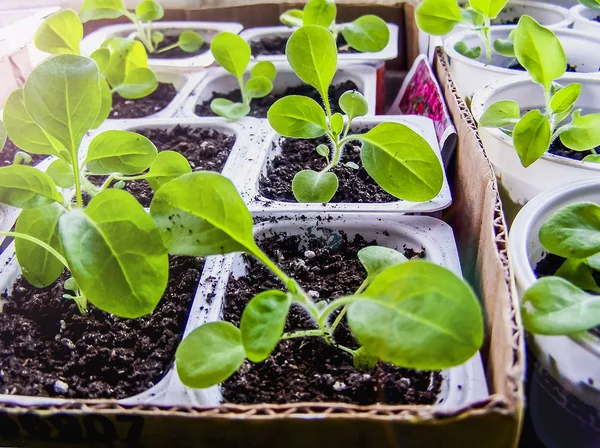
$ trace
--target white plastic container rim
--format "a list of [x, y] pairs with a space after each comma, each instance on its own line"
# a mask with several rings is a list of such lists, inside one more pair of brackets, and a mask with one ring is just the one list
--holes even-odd
[[582, 4], [578, 4], [570, 9], [570, 14], [573, 21], [575, 29], [588, 30], [596, 32], [600, 32], [600, 22], [593, 19], [600, 16], [600, 10], [586, 7], [586, 6]]
[[[159, 21], [152, 24], [152, 30], [166, 32], [171, 30], [180, 31], [191, 30], [200, 32], [206, 42], [209, 43], [215, 35], [221, 32], [229, 32], [237, 34], [244, 28], [241, 24], [232, 22], [207, 22], [183, 21], [163, 22]], [[107, 38], [116, 36], [127, 37], [138, 31], [133, 23], [126, 24], [112, 25], [103, 27], [87, 36], [83, 40], [81, 46], [81, 51], [83, 55], [89, 56], [92, 52], [101, 47], [102, 44]], [[149, 64], [150, 68], [175, 68], [184, 69], [208, 67], [215, 61], [209, 48], [206, 51], [198, 55], [187, 58], [171, 59], [159, 59], [153, 58], [149, 54]]]
[[[378, 52], [350, 53], [338, 53], [338, 61], [366, 61], [371, 62], [395, 59], [398, 55], [398, 26], [394, 24], [386, 23], [390, 32], [388, 43], [384, 49]], [[271, 27], [262, 27], [250, 28], [243, 31], [239, 34], [249, 43], [260, 40], [263, 37], [271, 35], [290, 36], [296, 28], [285, 26], [275, 26]], [[286, 54], [280, 55], [260, 55], [256, 57], [257, 60], [286, 61]], [[343, 27], [346, 24], [338, 24]]]
[[[423, 216], [401, 216], [390, 213], [360, 216], [350, 213], [304, 213], [300, 216], [276, 216], [276, 224], [270, 220], [275, 215], [259, 213], [258, 218], [266, 218], [265, 222], [255, 224], [253, 232], [256, 238], [276, 232], [303, 235], [310, 228], [312, 236], [325, 229], [345, 232], [349, 238], [359, 234], [369, 239], [377, 239], [379, 245], [395, 248], [402, 251], [405, 245], [418, 250], [424, 249], [427, 260], [445, 267], [460, 276], [461, 269], [452, 229], [445, 223], [434, 218]], [[434, 409], [453, 409], [471, 402], [475, 402], [488, 396], [488, 391], [481, 357], [478, 352], [467, 362], [459, 366], [442, 371], [443, 380], [442, 389]], [[209, 304], [206, 297], [197, 296], [193, 306], [193, 310], [202, 310], [200, 318], [189, 322], [184, 337], [204, 323], [220, 320], [224, 298], [230, 273], [243, 275], [245, 268], [240, 254], [211, 257], [206, 260], [205, 271], [210, 271], [215, 279]], [[175, 372], [172, 378], [168, 396], [195, 406], [217, 406], [222, 400], [219, 386], [203, 389], [192, 389], [183, 385]], [[176, 405], [180, 403], [165, 400], [164, 405]]]
[[442, 210], [451, 205], [452, 198], [445, 170], [443, 168], [442, 156], [433, 123], [429, 118], [418, 116], [404, 116], [385, 115], [387, 116], [363, 117], [355, 119], [352, 123], [352, 127], [373, 126], [385, 122], [393, 122], [402, 124], [407, 126], [420, 135], [427, 141], [439, 160], [443, 171], [444, 178], [442, 187], [438, 195], [430, 201], [418, 203], [400, 200], [386, 203], [309, 203], [287, 202], [273, 200], [263, 197], [259, 190], [259, 183], [262, 176], [266, 175], [267, 165], [280, 151], [278, 143], [280, 135], [270, 128], [267, 122], [263, 125], [267, 134], [262, 144], [251, 148], [243, 157], [242, 166], [246, 166], [247, 174], [247, 181], [241, 195], [252, 212], [279, 213], [303, 213], [311, 211], [330, 212], [377, 212], [430, 213]]
[[[225, 93], [239, 88], [237, 78], [221, 67], [208, 68], [206, 75], [193, 90], [185, 102], [180, 114], [187, 117], [196, 117], [195, 110], [196, 105], [208, 100], [212, 97], [213, 92]], [[375, 115], [376, 111], [377, 89], [376, 69], [371, 66], [354, 64], [340, 63], [331, 85], [348, 80], [353, 81], [364, 96], [368, 104], [368, 115]], [[286, 61], [278, 61], [274, 63], [277, 70], [277, 75], [273, 82], [274, 92], [279, 93], [292, 86], [299, 86], [305, 84], [297, 76]], [[248, 73], [257, 62], [251, 62], [247, 71]]]

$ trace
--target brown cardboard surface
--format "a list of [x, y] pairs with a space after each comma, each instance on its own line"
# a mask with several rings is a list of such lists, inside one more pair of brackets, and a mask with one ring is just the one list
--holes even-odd
[[[215, 408], [197, 409], [188, 408], [124, 407], [108, 401], [83, 401], [59, 407], [24, 407], [8, 405], [0, 406], [0, 445], [59, 446], [89, 446], [95, 443], [115, 446], [240, 447], [380, 447], [509, 448], [517, 444], [523, 404], [522, 384], [524, 367], [523, 340], [516, 298], [510, 291], [511, 276], [506, 249], [506, 235], [496, 183], [491, 167], [484, 154], [470, 113], [454, 87], [443, 54], [437, 53], [435, 68], [459, 134], [457, 155], [450, 172], [454, 204], [443, 216], [454, 228], [465, 276], [482, 299], [486, 318], [486, 340], [482, 349], [490, 393], [486, 400], [454, 411], [433, 411], [431, 407], [377, 405], [364, 407], [336, 403], [244, 406], [224, 405]], [[416, 54], [416, 29], [411, 5], [345, 5], [338, 0], [340, 17], [347, 18], [366, 13], [375, 13], [401, 25], [402, 57], [398, 66], [407, 68]], [[251, 26], [276, 24], [279, 12], [291, 5], [268, 4], [188, 11], [168, 11], [167, 18], [174, 19], [234, 20]]]

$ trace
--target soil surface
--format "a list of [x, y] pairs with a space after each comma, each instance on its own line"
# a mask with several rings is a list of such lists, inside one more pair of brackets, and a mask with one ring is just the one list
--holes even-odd
[[[207, 170], [221, 172], [235, 143], [235, 136], [222, 133], [213, 129], [203, 128], [194, 128], [178, 125], [170, 131], [163, 129], [144, 129], [135, 131], [153, 142], [159, 151], [170, 150], [180, 153], [187, 159], [194, 171]], [[146, 180], [128, 181], [124, 189], [129, 192], [145, 207], [149, 207], [153, 196], [153, 192]]]
[[[257, 364], [246, 361], [238, 372], [223, 384], [223, 394], [226, 401], [234, 403], [246, 403], [339, 402], [366, 405], [378, 402], [393, 404], [433, 404], [441, 387], [442, 378], [439, 372], [418, 372], [381, 363], [375, 368], [365, 371], [358, 370], [353, 365], [351, 356], [315, 337], [283, 340], [265, 362]], [[345, 234], [331, 231], [326, 238], [287, 236], [275, 234], [262, 241], [259, 245], [282, 269], [299, 283], [316, 300], [328, 300], [354, 293], [365, 278], [365, 272], [357, 257], [358, 250], [374, 244], [357, 235], [351, 242]], [[243, 310], [248, 301], [259, 292], [270, 289], [282, 289], [282, 285], [267, 269], [250, 257], [245, 257], [248, 274], [238, 279], [231, 277], [228, 286], [223, 313], [224, 319], [238, 325]], [[288, 315], [285, 332], [316, 328], [302, 307], [293, 306]], [[344, 318], [334, 335], [337, 342], [353, 349], [358, 347], [350, 332]], [[424, 253], [405, 250], [406, 257], [423, 257]]]
[[173, 84], [165, 83], [159, 83], [157, 89], [151, 94], [143, 98], [131, 100], [123, 98], [115, 92], [113, 95], [113, 107], [109, 117], [114, 119], [137, 118], [146, 117], [154, 114], [162, 110], [168, 106], [177, 94], [177, 91]]
[[[152, 59], [179, 59], [190, 58], [199, 55], [208, 51], [210, 47], [208, 43], [204, 42], [198, 50], [194, 52], [184, 52], [181, 48], [177, 47], [166, 51], [161, 53], [156, 53], [148, 54], [148, 57]], [[159, 50], [166, 47], [176, 43], [179, 39], [179, 35], [171, 36], [165, 35], [163, 41], [159, 45]]]
[[[525, 71], [525, 69], [515, 58], [514, 62], [507, 67], [509, 69], [521, 71]], [[572, 73], [577, 72], [577, 66], [572, 64], [568, 63], [566, 67], [566, 72], [570, 72]]]
[[[591, 151], [575, 151], [568, 148], [561, 142], [560, 138], [556, 138], [552, 143], [549, 149], [550, 153], [563, 157], [569, 158], [575, 160], [583, 160], [587, 156], [594, 153]], [[596, 151], [600, 153], [600, 146], [596, 147]]]
[[[326, 160], [316, 152], [316, 147], [320, 144], [329, 144], [327, 136], [315, 139], [296, 139], [280, 138], [280, 145], [283, 151], [277, 156], [268, 164], [266, 176], [262, 177], [259, 182], [259, 192], [265, 197], [272, 200], [290, 202], [296, 202], [292, 192], [292, 182], [295, 174], [304, 169], [321, 170], [326, 166]], [[363, 167], [360, 158], [360, 143], [356, 141], [349, 143], [345, 146], [341, 161], [332, 171], [337, 175], [339, 182], [338, 190], [330, 202], [335, 203], [383, 203], [399, 201], [400, 200], [386, 192], [371, 178]], [[345, 166], [350, 161], [360, 166], [358, 170]], [[367, 132], [366, 128], [358, 133]]]
[[[317, 90], [306, 84], [290, 87], [281, 93], [272, 93], [262, 98], [253, 99], [250, 104], [251, 108], [249, 116], [259, 118], [266, 118], [268, 110], [277, 100], [290, 95], [300, 95], [310, 97], [322, 105], [322, 100], [320, 95]], [[210, 103], [217, 98], [225, 98], [233, 102], [242, 102], [242, 97], [240, 89], [236, 89], [227, 93], [222, 93], [214, 92], [210, 99], [195, 106], [195, 114], [203, 117], [208, 116], [217, 116], [210, 108]], [[340, 96], [347, 91], [359, 91], [358, 86], [352, 81], [349, 80], [335, 85], [329, 86], [328, 94], [333, 113], [338, 112], [343, 113], [338, 104]]]
[[[13, 164], [14, 158], [17, 153], [22, 150], [15, 145], [8, 137], [4, 149], [0, 148], [0, 166], [5, 166]], [[28, 164], [33, 166], [50, 156], [42, 154], [29, 154], [33, 160]]]
[[[285, 54], [285, 50], [289, 36], [272, 35], [263, 37], [259, 40], [250, 42], [251, 51], [253, 56], [268, 55], [281, 55]], [[342, 34], [340, 33], [337, 38], [337, 42], [338, 53], [342, 54], [345, 53], [359, 53], [358, 51], [348, 46]]]
[[168, 287], [156, 310], [149, 316], [136, 319], [124, 319], [105, 313], [90, 305], [88, 316], [82, 316], [73, 300], [63, 298], [65, 274], [51, 286], [41, 289], [32, 288], [23, 278], [18, 281], [0, 316], [0, 394], [78, 398], [107, 398], [120, 399], [143, 392], [159, 382], [173, 364], [176, 349], [182, 335], [204, 262], [200, 259], [189, 257], [173, 257], [170, 261], [170, 269]]

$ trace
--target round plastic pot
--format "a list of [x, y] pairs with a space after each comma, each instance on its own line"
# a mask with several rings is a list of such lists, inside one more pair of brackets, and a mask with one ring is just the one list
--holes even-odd
[[571, 17], [573, 21], [573, 29], [580, 31], [587, 32], [591, 34], [600, 35], [600, 23], [597, 19], [600, 15], [600, 9], [589, 8], [581, 4], [577, 4], [577, 6], [573, 6], [570, 10]]
[[[302, 215], [278, 216], [267, 214], [257, 215], [265, 221], [254, 226], [255, 239], [259, 241], [275, 232], [290, 235], [311, 235], [323, 236], [342, 231], [351, 239], [358, 234], [369, 240], [376, 240], [378, 245], [393, 248], [402, 251], [405, 247], [417, 250], [425, 250], [426, 260], [445, 267], [461, 276], [460, 264], [452, 230], [447, 224], [434, 218], [421, 216], [400, 216], [396, 214], [380, 214], [376, 216], [360, 216], [349, 213], [303, 213]], [[477, 353], [467, 362], [459, 366], [442, 371], [443, 380], [442, 389], [434, 406], [437, 409], [452, 409], [487, 397], [488, 393], [480, 355]], [[206, 270], [210, 267], [216, 280], [210, 295], [203, 298], [198, 296], [194, 308], [198, 306], [203, 310], [202, 318], [194, 322], [190, 321], [186, 330], [186, 335], [202, 324], [220, 319], [228, 281], [231, 274], [238, 278], [245, 275], [245, 266], [240, 253], [223, 257], [211, 257], [207, 259]], [[216, 406], [223, 400], [219, 386], [197, 390], [184, 386], [176, 374], [172, 378], [170, 389], [173, 397], [183, 400], [194, 406]], [[177, 403], [165, 402], [166, 405], [173, 405]]]
[[[196, 117], [195, 110], [196, 105], [200, 104], [210, 99], [214, 93], [227, 93], [233, 90], [239, 89], [239, 84], [235, 77], [222, 68], [210, 68], [207, 73], [184, 103], [181, 114], [187, 117]], [[364, 95], [368, 103], [370, 116], [376, 114], [377, 86], [376, 71], [373, 67], [365, 65], [356, 65], [340, 64], [331, 85], [349, 80], [354, 82], [357, 86], [359, 91]], [[289, 87], [294, 87], [304, 84], [293, 71], [287, 62], [276, 62], [277, 75], [273, 82], [273, 93], [282, 93]]]
[[[180, 22], [157, 22], [152, 24], [152, 30], [161, 32], [166, 35], [177, 35], [186, 30], [196, 31], [201, 35], [205, 42], [210, 43], [213, 37], [219, 33], [225, 31], [237, 34], [244, 28], [241, 24], [232, 22], [199, 22], [184, 21]], [[82, 42], [81, 47], [82, 54], [89, 56], [92, 52], [101, 47], [102, 43], [107, 39], [111, 37], [129, 37], [136, 31], [136, 27], [132, 22], [127, 24], [113, 25], [103, 27], [85, 37]], [[187, 58], [171, 59], [159, 59], [153, 58], [149, 53], [149, 64], [151, 68], [175, 68], [184, 69], [208, 67], [215, 61], [209, 49], [196, 56], [192, 56]]]
[[[550, 336], [530, 335], [530, 348], [534, 353], [539, 363], [533, 372], [529, 400], [530, 412], [536, 432], [547, 448], [591, 448], [600, 446], [600, 428], [597, 423], [600, 409], [600, 340], [590, 333], [585, 332], [574, 336]], [[539, 230], [550, 216], [564, 206], [578, 202], [592, 202], [600, 204], [600, 178], [574, 182], [541, 194], [527, 204], [518, 215], [512, 226], [509, 239], [509, 253], [515, 275], [517, 291], [520, 297], [537, 281], [533, 268], [546, 254], [539, 240]]]
[[[470, 47], [481, 46], [483, 51], [484, 45], [476, 33], [471, 31], [464, 31], [450, 34], [444, 43], [444, 49], [450, 58], [450, 70], [460, 94], [467, 99], [480, 90], [496, 81], [523, 74], [522, 70], [515, 70], [507, 68], [512, 59], [501, 56], [497, 53], [493, 53], [491, 65], [486, 63], [486, 57], [483, 53], [479, 59], [470, 59], [457, 52], [454, 47], [458, 42], [463, 41]], [[600, 33], [595, 35], [562, 28], [554, 30], [566, 53], [568, 63], [576, 67], [577, 72], [583, 76], [597, 77], [600, 66]], [[493, 27], [491, 32], [492, 42], [497, 39], [507, 39], [510, 32], [517, 27], [513, 25]]]
[[[498, 129], [490, 128], [479, 128], [479, 134], [483, 142], [486, 153], [493, 165], [496, 174], [508, 201], [507, 208], [519, 208], [540, 193], [579, 179], [600, 177], [600, 164], [579, 161], [547, 153], [527, 168], [523, 166], [512, 144], [512, 138]], [[537, 108], [543, 109], [545, 102], [543, 88], [533, 83], [527, 75], [517, 77], [513, 77], [489, 86], [474, 96], [472, 102], [472, 113], [478, 122], [489, 105], [501, 100], [515, 100], [523, 111]], [[583, 109], [583, 113], [598, 112], [600, 108], [600, 78], [568, 73], [558, 81], [562, 85], [582, 83], [582, 91], [576, 107]]]

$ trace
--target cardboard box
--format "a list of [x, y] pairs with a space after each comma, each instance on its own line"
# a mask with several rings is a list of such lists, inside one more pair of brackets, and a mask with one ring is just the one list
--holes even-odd
[[[523, 408], [524, 343], [516, 296], [511, 291], [511, 273], [507, 255], [506, 232], [495, 178], [491, 166], [485, 156], [473, 120], [465, 103], [456, 92], [443, 54], [438, 52], [435, 61], [435, 71], [444, 91], [459, 137], [457, 154], [449, 172], [455, 204], [443, 215], [455, 232], [464, 274], [483, 301], [486, 318], [486, 339], [482, 349], [490, 393], [488, 398], [472, 405], [452, 411], [432, 411], [428, 406], [396, 406], [384, 405], [360, 406], [332, 403], [314, 403], [279, 405], [224, 405], [214, 408], [162, 408], [146, 406], [124, 407], [110, 401], [81, 401], [58, 407], [38, 407], [0, 406], [0, 444], [42, 446], [71, 446], [110, 445], [114, 446], [241, 447], [382, 447], [507, 448], [517, 445]], [[414, 10], [410, 4], [380, 5], [345, 5], [338, 1], [339, 20], [349, 20], [367, 13], [376, 14], [401, 26], [400, 57], [388, 65], [388, 69], [406, 70], [418, 52], [418, 35], [414, 20]], [[228, 6], [224, 8], [166, 12], [166, 20], [224, 20], [242, 22], [246, 27], [276, 24], [281, 11], [299, 5], [271, 3], [251, 6]]]

